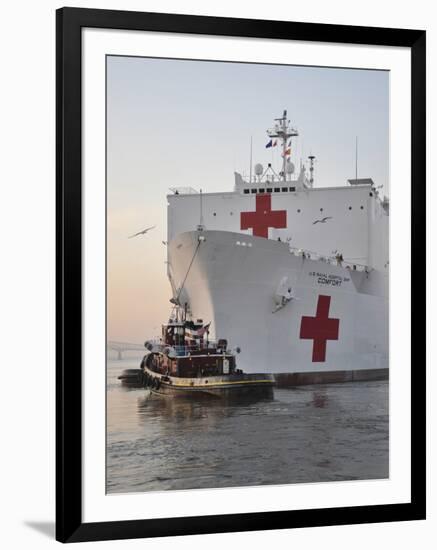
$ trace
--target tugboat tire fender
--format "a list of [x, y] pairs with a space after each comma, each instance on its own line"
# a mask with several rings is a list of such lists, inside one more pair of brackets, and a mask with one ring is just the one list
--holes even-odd
[[146, 389], [149, 384], [149, 376], [145, 371], [143, 374], [144, 387], [145, 387]]

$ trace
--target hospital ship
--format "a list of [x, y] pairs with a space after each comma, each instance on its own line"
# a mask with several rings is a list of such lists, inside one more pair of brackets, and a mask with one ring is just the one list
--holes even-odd
[[388, 359], [389, 199], [383, 196], [371, 178], [356, 178], [332, 186], [314, 185], [314, 155], [296, 169], [290, 159], [294, 139], [298, 134], [284, 111], [267, 132], [267, 147], [276, 147], [281, 155], [281, 170], [275, 171], [272, 165], [256, 164], [247, 177], [235, 172], [234, 190], [219, 192], [197, 192], [193, 189], [173, 188], [168, 196], [168, 274], [173, 294], [171, 302], [187, 311], [191, 318], [205, 320], [213, 334], [225, 335], [230, 345], [240, 347], [239, 365], [247, 372], [268, 372], [274, 374], [279, 385], [382, 379], [388, 377]]

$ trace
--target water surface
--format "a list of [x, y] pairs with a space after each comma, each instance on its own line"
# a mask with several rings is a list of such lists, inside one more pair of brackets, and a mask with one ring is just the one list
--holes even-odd
[[308, 386], [290, 389], [275, 389], [274, 400], [251, 403], [245, 402], [226, 404], [213, 400], [172, 399], [151, 395], [146, 389], [129, 389], [122, 387], [117, 377], [124, 368], [138, 368], [139, 358], [109, 361], [107, 375], [107, 492], [112, 493], [222, 487], [384, 478], [388, 477], [389, 442], [388, 437], [388, 382], [361, 382], [342, 384]]

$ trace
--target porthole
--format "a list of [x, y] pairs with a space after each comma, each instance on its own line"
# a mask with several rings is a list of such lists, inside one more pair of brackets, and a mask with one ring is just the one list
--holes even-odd
[[216, 212], [215, 213], [214, 211], [213, 216], [216, 216]]
[[299, 209], [297, 209], [297, 213], [301, 213], [301, 210]]
[[363, 210], [364, 208], [364, 206], [360, 206], [360, 209]]
[[320, 208], [320, 212], [323, 212], [323, 208]]
[[352, 206], [349, 206], [348, 209], [351, 210], [352, 210]]

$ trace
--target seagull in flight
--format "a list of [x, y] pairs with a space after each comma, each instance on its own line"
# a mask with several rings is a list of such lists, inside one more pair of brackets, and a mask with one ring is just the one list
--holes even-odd
[[139, 232], [128, 237], [129, 239], [137, 236], [146, 234], [149, 231], [156, 227], [156, 225], [149, 227]]
[[327, 217], [325, 217], [319, 220], [319, 219], [314, 221], [313, 224], [314, 225], [318, 223], [326, 223], [327, 221], [328, 220], [333, 218], [329, 216]]

